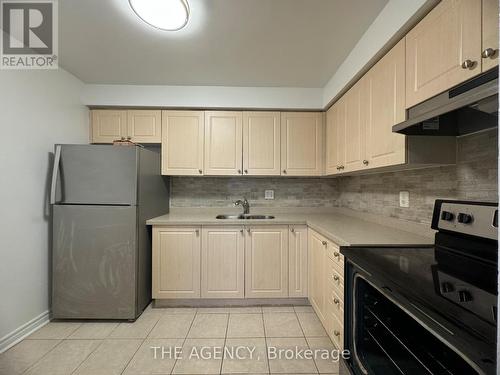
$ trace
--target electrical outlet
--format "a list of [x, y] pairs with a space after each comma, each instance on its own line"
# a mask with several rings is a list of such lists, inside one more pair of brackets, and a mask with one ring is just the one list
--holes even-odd
[[274, 200], [274, 190], [265, 190], [265, 199], [268, 200]]
[[400, 191], [399, 196], [399, 206], [404, 208], [408, 208], [409, 206], [409, 192], [407, 191]]

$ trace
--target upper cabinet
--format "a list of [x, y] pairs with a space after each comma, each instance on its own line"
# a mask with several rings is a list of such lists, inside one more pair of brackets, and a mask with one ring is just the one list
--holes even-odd
[[281, 114], [281, 163], [282, 175], [293, 176], [312, 176], [321, 175], [323, 170], [323, 117], [322, 113], [314, 112], [285, 112]]
[[483, 7], [482, 12], [482, 50], [481, 54], [482, 60], [482, 70], [485, 71], [490, 69], [498, 65], [498, 58], [499, 52], [498, 48], [499, 34], [498, 16], [499, 14], [499, 4], [498, 0], [482, 0]]
[[365, 168], [384, 167], [406, 163], [406, 149], [405, 136], [392, 132], [392, 126], [405, 120], [406, 116], [405, 105], [405, 43], [402, 39], [398, 44], [389, 51], [360, 81], [361, 109], [366, 112], [361, 116], [361, 122], [365, 124], [367, 131], [362, 131], [366, 136], [366, 141], [360, 140], [366, 143], [366, 150], [363, 163], [356, 165]]
[[280, 157], [281, 159], [280, 150], [281, 145], [280, 142], [281, 133], [280, 124], [280, 112], [243, 112], [243, 173], [246, 175], [280, 175]]
[[111, 143], [114, 141], [127, 137], [127, 111], [123, 110], [91, 110], [91, 143]]
[[242, 174], [242, 112], [220, 111], [205, 111], [205, 124], [204, 175], [210, 175], [229, 176]]
[[161, 111], [157, 110], [91, 110], [91, 143], [112, 143], [118, 140], [128, 140], [138, 143], [161, 143]]
[[127, 126], [128, 136], [133, 142], [140, 143], [161, 143], [161, 111], [157, 110], [127, 110]]
[[[481, 9], [481, 0], [443, 0], [421, 21], [406, 35], [406, 108], [409, 108], [462, 82], [482, 72], [481, 44], [482, 36], [481, 24], [482, 20]], [[498, 23], [498, 10], [494, 17]]]
[[332, 105], [326, 114], [326, 156], [325, 171], [327, 175], [340, 174], [345, 163], [345, 143], [346, 113], [345, 98], [341, 97], [337, 102]]
[[162, 111], [162, 146], [161, 150], [162, 158], [162, 174], [167, 175], [203, 175], [204, 125], [204, 111]]
[[342, 146], [337, 146], [341, 152], [339, 158], [340, 164], [339, 168], [343, 172], [355, 171], [361, 169], [366, 161], [366, 136], [367, 109], [369, 105], [365, 84], [365, 80], [360, 80], [347, 92], [344, 99], [345, 105], [344, 118], [345, 124], [339, 123], [339, 139], [344, 141]]

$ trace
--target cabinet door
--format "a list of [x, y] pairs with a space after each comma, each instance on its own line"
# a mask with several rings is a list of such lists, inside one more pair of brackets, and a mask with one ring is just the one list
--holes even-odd
[[204, 129], [204, 111], [162, 111], [162, 145], [161, 149], [162, 159], [162, 174], [167, 175], [203, 175], [203, 169]]
[[[443, 0], [421, 21], [407, 34], [406, 39], [406, 108], [409, 108], [450, 88], [472, 77], [481, 72], [481, 0]], [[470, 61], [471, 67], [461, 65], [468, 60]]]
[[327, 278], [326, 271], [326, 257], [325, 244], [327, 243], [324, 237], [312, 230], [309, 230], [308, 235], [309, 264], [308, 268], [309, 282], [309, 299], [311, 304], [322, 322], [325, 322], [325, 290]]
[[308, 253], [307, 226], [290, 226], [289, 235], [289, 284], [289, 297], [307, 297], [308, 269]]
[[244, 231], [242, 227], [238, 226], [216, 226], [212, 227], [203, 227], [202, 232], [201, 287], [201, 298], [244, 298]]
[[498, 0], [482, 0], [483, 9], [482, 10], [482, 71], [486, 71], [498, 65], [498, 59], [499, 51], [498, 47], [499, 33], [499, 18], [498, 20], [499, 12], [499, 5]]
[[127, 110], [127, 135], [133, 142], [140, 143], [161, 143], [161, 110]]
[[365, 140], [366, 130], [365, 117], [366, 108], [363, 102], [363, 95], [367, 95], [363, 89], [365, 81], [361, 78], [345, 95], [345, 143], [341, 137], [338, 143], [344, 143], [343, 147], [338, 146], [344, 153], [345, 162], [341, 164], [341, 171], [345, 172], [361, 170], [366, 162], [366, 145]]
[[288, 297], [288, 226], [268, 225], [270, 226], [262, 226], [248, 227], [246, 231], [245, 248], [245, 294], [246, 298], [269, 298]]
[[333, 104], [331, 108], [327, 111], [326, 116], [326, 174], [331, 175], [341, 173], [342, 169], [341, 168], [345, 161], [345, 101], [343, 96], [337, 102]]
[[280, 175], [280, 135], [280, 112], [243, 112], [243, 169], [245, 175]]
[[127, 136], [127, 110], [92, 110], [91, 113], [91, 138], [92, 143], [111, 143], [116, 140], [119, 140], [123, 137]]
[[207, 111], [205, 114], [205, 157], [204, 162], [205, 166], [204, 171], [206, 175], [242, 175], [242, 112], [216, 111]]
[[200, 298], [200, 250], [201, 244], [199, 227], [153, 227], [153, 235], [152, 260], [153, 264], [152, 275], [152, 292], [153, 298]]
[[294, 176], [316, 176], [322, 174], [322, 168], [323, 151], [322, 147], [323, 139], [323, 126], [322, 113], [312, 112], [286, 112], [281, 114], [281, 166], [283, 175]]
[[362, 106], [367, 112], [366, 125], [367, 129], [366, 140], [366, 150], [368, 164], [364, 168], [382, 167], [406, 163], [406, 136], [392, 132], [392, 126], [405, 120], [406, 113], [404, 101], [405, 83], [404, 79], [405, 53], [404, 40], [402, 40], [381, 59], [362, 79], [365, 89], [362, 90]]

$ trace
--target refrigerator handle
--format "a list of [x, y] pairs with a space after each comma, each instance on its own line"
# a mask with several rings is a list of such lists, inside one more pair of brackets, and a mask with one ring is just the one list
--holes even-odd
[[51, 188], [50, 195], [50, 199], [49, 203], [51, 204], [55, 204], [56, 194], [57, 177], [58, 177], [59, 168], [61, 153], [61, 145], [56, 145], [55, 152], [52, 175]]

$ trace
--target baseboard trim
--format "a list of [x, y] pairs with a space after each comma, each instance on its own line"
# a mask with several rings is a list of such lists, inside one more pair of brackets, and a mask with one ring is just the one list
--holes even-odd
[[240, 307], [263, 306], [279, 306], [302, 305], [309, 305], [309, 302], [307, 298], [261, 298], [239, 299], [211, 299], [204, 298], [200, 299], [153, 299], [153, 307]]
[[0, 339], [0, 353], [2, 353], [10, 348], [22, 340], [35, 331], [47, 324], [50, 320], [50, 315], [48, 310], [38, 316], [29, 321], [6, 335]]

